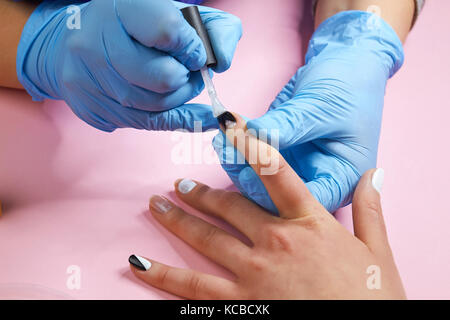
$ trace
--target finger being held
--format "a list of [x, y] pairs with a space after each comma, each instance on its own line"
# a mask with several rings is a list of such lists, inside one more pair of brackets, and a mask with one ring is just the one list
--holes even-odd
[[223, 129], [227, 138], [243, 156], [260, 178], [277, 208], [281, 217], [290, 219], [301, 217], [321, 210], [315, 210], [320, 205], [311, 194], [301, 179], [277, 150], [276, 133], [271, 133], [271, 142], [267, 144], [267, 131], [256, 132], [247, 129], [245, 120], [237, 114], [233, 114], [236, 119], [236, 124]]

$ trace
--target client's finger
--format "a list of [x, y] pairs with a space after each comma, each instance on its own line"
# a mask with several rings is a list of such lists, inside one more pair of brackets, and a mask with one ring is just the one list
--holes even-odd
[[223, 230], [199, 218], [189, 214], [165, 198], [158, 196], [153, 196], [150, 201], [150, 210], [155, 218], [165, 227], [181, 239], [200, 252], [214, 261], [222, 265], [231, 271], [234, 272], [242, 266], [250, 254], [250, 248], [241, 241]]
[[260, 233], [261, 226], [274, 221], [274, 217], [266, 214], [261, 214], [264, 210], [256, 204], [250, 201], [240, 194], [236, 192], [230, 192], [223, 190], [213, 189], [206, 185], [199, 182], [188, 179], [176, 180], [175, 185], [177, 196], [183, 201], [192, 207], [204, 213], [218, 217], [226, 221], [236, 228], [251, 240], [255, 240]]
[[143, 257], [136, 255], [130, 255], [129, 260], [132, 272], [140, 279], [150, 285], [160, 289], [185, 298], [201, 300], [218, 299], [233, 299], [237, 292], [235, 283], [229, 280], [195, 271], [171, 267]]
[[[233, 114], [237, 120], [235, 125], [226, 129], [226, 135], [228, 140], [232, 142], [239, 152], [243, 154], [250, 165], [258, 175], [266, 188], [271, 198], [279, 211], [281, 217], [292, 219], [314, 214], [323, 210], [316, 210], [320, 205], [311, 194], [301, 179], [285, 160], [277, 150], [266, 142], [259, 140], [256, 136], [262, 137], [264, 135], [260, 133], [252, 132], [246, 128], [245, 122], [238, 114]], [[272, 139], [277, 135], [271, 134]], [[272, 144], [277, 141], [271, 141]]]

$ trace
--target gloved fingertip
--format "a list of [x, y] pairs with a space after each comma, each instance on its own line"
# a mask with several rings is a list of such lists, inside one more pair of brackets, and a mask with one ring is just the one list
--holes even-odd
[[252, 129], [256, 130], [260, 129], [260, 124], [258, 120], [259, 119], [255, 119], [247, 121], [247, 125], [246, 123], [247, 129]]
[[248, 129], [253, 129], [257, 132], [263, 129], [268, 129], [272, 128], [269, 126], [271, 125], [269, 121], [266, 121], [267, 116], [267, 112], [266, 114], [258, 118], [250, 120], [247, 121], [246, 125]]
[[216, 53], [217, 65], [211, 69], [216, 73], [222, 73], [228, 70], [231, 66], [231, 62], [232, 58], [222, 55], [217, 55]]
[[216, 73], [220, 73], [224, 72], [230, 68], [233, 60], [238, 43], [242, 35], [242, 24], [239, 18], [229, 13], [223, 12], [219, 12], [216, 19], [209, 19], [205, 24], [210, 34], [211, 42], [216, 58], [217, 64], [213, 69]]

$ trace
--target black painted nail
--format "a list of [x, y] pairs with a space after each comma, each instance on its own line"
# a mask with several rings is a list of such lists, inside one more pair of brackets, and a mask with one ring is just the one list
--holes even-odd
[[137, 255], [131, 255], [128, 260], [130, 264], [131, 264], [138, 269], [144, 271], [146, 271], [150, 269], [152, 265], [150, 261], [149, 261], [144, 258]]
[[236, 119], [233, 115], [233, 114], [227, 111], [218, 116], [217, 119], [220, 125], [224, 127], [223, 128], [231, 128], [233, 127], [229, 125], [232, 124], [236, 124]]

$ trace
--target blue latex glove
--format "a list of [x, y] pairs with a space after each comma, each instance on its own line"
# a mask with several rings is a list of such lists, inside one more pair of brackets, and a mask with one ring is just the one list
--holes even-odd
[[[320, 25], [312, 37], [306, 57], [306, 63], [295, 75], [276, 98], [265, 115], [257, 119], [248, 121], [246, 128], [256, 130], [267, 129], [268, 138], [273, 140], [273, 132], [279, 132], [279, 146], [281, 153], [291, 166], [304, 181], [313, 195], [331, 212], [351, 202], [353, 192], [362, 174], [367, 170], [376, 166], [377, 152], [386, 84], [388, 79], [401, 67], [404, 58], [402, 44], [393, 29], [378, 16], [365, 12], [350, 11], [339, 13], [329, 18]], [[277, 212], [262, 183], [256, 174], [247, 163], [240, 165], [225, 161], [222, 165], [234, 183], [242, 193], [270, 211]], [[215, 138], [213, 144], [221, 159], [233, 159], [234, 148], [220, 135]]]
[[[65, 100], [77, 116], [89, 124], [101, 130], [108, 131], [126, 127], [153, 130], [172, 130], [180, 128], [193, 130], [194, 121], [203, 121], [203, 129], [214, 128], [218, 126], [209, 106], [196, 104], [182, 105], [203, 91], [203, 81], [198, 71], [206, 62], [206, 51], [196, 32], [184, 19], [179, 9], [187, 4], [164, 0], [94, 0], [90, 1], [74, 0], [48, 0], [39, 5], [29, 19], [24, 29], [18, 49], [17, 70], [19, 80], [36, 101], [48, 98]], [[201, 15], [211, 36], [211, 40], [219, 63], [213, 71], [222, 72], [230, 67], [236, 46], [242, 32], [240, 20], [232, 15], [212, 8], [200, 7]], [[81, 9], [78, 28], [74, 3]]]

